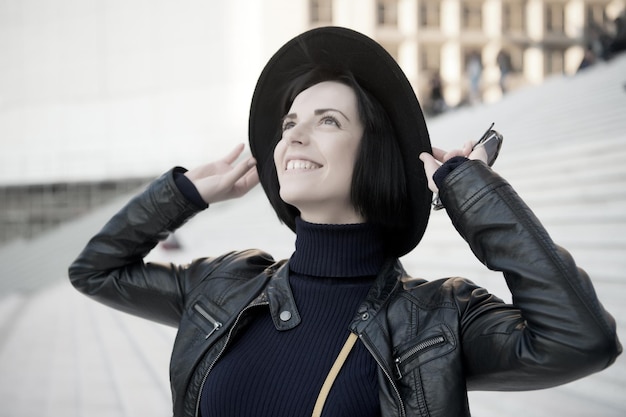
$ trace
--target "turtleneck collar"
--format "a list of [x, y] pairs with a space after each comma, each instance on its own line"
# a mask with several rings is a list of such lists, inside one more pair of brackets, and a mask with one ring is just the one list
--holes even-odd
[[376, 275], [384, 261], [384, 252], [381, 240], [371, 226], [365, 223], [361, 224], [315, 224], [307, 222], [298, 217], [296, 221], [296, 249], [289, 262], [291, 271], [301, 274], [322, 277], [358, 277]]

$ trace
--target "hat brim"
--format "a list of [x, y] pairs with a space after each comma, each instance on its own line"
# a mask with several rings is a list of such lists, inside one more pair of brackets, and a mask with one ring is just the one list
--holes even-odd
[[[399, 257], [411, 251], [423, 237], [429, 217], [432, 194], [428, 188], [423, 166], [419, 158], [421, 152], [432, 152], [429, 136], [423, 114], [414, 91], [404, 73], [392, 56], [379, 44], [370, 38], [354, 30], [338, 27], [322, 27], [305, 32], [289, 41], [278, 50], [268, 62], [260, 75], [252, 98], [249, 121], [249, 137], [251, 152], [256, 159], [259, 172], [263, 172], [265, 164], [273, 163], [273, 150], [280, 137], [280, 121], [283, 116], [282, 102], [287, 86], [298, 74], [297, 69], [319, 67], [350, 71], [360, 85], [377, 99], [385, 109], [395, 130], [402, 156], [409, 196], [410, 218], [406, 218], [406, 227], [393, 243]], [[293, 229], [294, 219], [281, 219]], [[268, 193], [268, 186], [262, 182], [263, 189]]]

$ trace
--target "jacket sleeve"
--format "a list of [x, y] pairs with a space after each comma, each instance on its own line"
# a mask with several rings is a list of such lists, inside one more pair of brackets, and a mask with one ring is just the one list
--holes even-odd
[[454, 226], [466, 241], [479, 260], [492, 270], [502, 271], [512, 295], [513, 306], [504, 304], [481, 289], [474, 287], [466, 294], [456, 294], [461, 322], [462, 343], [469, 389], [506, 390], [538, 389], [565, 383], [603, 369], [611, 364], [622, 350], [617, 337], [614, 319], [603, 308], [585, 271], [578, 267], [568, 252], [555, 244], [539, 221], [506, 181], [480, 161], [469, 161], [456, 169], [446, 177], [440, 195]]
[[155, 321], [174, 326], [178, 324], [182, 312], [186, 285], [191, 285], [185, 279], [193, 265], [182, 267], [171, 265], [151, 263], [144, 263], [143, 258], [155, 247], [157, 243], [183, 224], [200, 210], [186, 199], [177, 188], [174, 181], [174, 169], [153, 182], [140, 194], [135, 197], [111, 219], [106, 224], [89, 242], [69, 268], [69, 277], [72, 284], [80, 291], [96, 300], [114, 308]]

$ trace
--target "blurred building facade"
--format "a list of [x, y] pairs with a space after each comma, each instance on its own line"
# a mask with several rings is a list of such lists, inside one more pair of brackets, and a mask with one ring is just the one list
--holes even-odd
[[477, 54], [481, 60], [480, 96], [483, 100], [491, 101], [499, 99], [503, 92], [500, 83], [501, 72], [497, 56], [506, 57], [510, 63], [510, 73], [505, 81], [507, 90], [530, 84], [536, 84], [553, 75], [570, 75], [575, 73], [583, 58], [589, 27], [600, 27], [609, 32], [614, 31], [613, 22], [624, 10], [626, 1], [607, 0], [310, 0], [308, 7], [309, 20], [311, 27], [331, 24], [355, 27], [375, 38], [396, 58], [407, 74], [423, 104], [427, 104], [432, 79], [439, 74], [446, 102], [453, 106], [468, 101], [470, 86], [467, 70], [472, 56]]
[[35, 184], [7, 185], [0, 185], [0, 246], [17, 238], [28, 239], [34, 238], [50, 230], [67, 221], [75, 219], [107, 203], [118, 196], [139, 190], [149, 180], [140, 178], [127, 178], [96, 181], [40, 183]]

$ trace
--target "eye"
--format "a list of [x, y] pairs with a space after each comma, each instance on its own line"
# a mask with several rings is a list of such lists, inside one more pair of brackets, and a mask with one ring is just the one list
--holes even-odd
[[341, 125], [338, 120], [334, 116], [330, 115], [324, 115], [320, 120], [320, 124], [327, 125], [333, 125], [337, 127], [341, 127]]
[[284, 132], [294, 127], [295, 126], [295, 122], [291, 120], [285, 120], [282, 125], [282, 131]]

